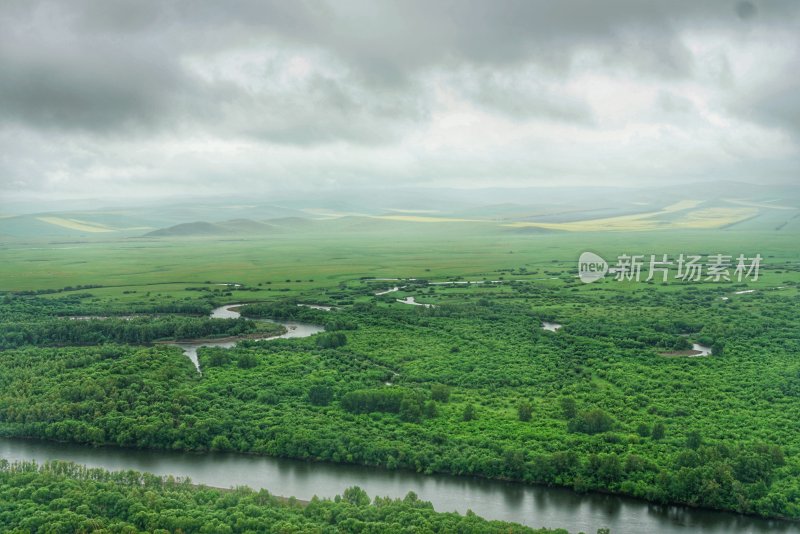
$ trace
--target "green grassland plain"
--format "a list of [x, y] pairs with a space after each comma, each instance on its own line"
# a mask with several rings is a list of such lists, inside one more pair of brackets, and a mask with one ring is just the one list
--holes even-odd
[[[700, 230], [637, 232], [525, 232], [459, 223], [436, 224], [408, 223], [368, 232], [306, 232], [290, 235], [236, 239], [227, 237], [103, 239], [54, 243], [48, 241], [0, 244], [0, 291], [51, 289], [90, 284], [115, 287], [92, 291], [98, 295], [123, 297], [122, 291], [132, 288], [185, 295], [184, 285], [211, 283], [238, 283], [250, 286], [268, 283], [271, 290], [306, 291], [360, 278], [424, 278], [434, 280], [462, 277], [469, 279], [495, 278], [506, 269], [527, 268], [529, 279], [543, 273], [576, 275], [578, 255], [585, 250], [596, 252], [612, 264], [620, 254], [643, 254], [647, 263], [650, 254], [668, 254], [672, 260], [679, 254], [693, 254], [762, 255], [762, 277], [749, 285], [779, 284], [783, 279], [795, 277], [800, 254], [800, 232]], [[672, 284], [664, 287], [675, 289], [682, 285]]]

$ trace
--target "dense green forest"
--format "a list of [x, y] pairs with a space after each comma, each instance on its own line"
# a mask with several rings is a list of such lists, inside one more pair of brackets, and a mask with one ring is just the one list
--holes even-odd
[[241, 319], [225, 321], [191, 317], [136, 317], [128, 319], [116, 318], [54, 319], [33, 321], [5, 322], [0, 333], [0, 349], [32, 345], [75, 345], [111, 343], [145, 344], [160, 340], [184, 340], [257, 334], [279, 333], [283, 328], [273, 323], [263, 322], [258, 323]]
[[420, 500], [411, 492], [403, 499], [371, 498], [359, 487], [351, 487], [333, 499], [313, 499], [308, 503], [276, 498], [264, 490], [257, 492], [245, 487], [227, 490], [192, 485], [189, 481], [180, 481], [132, 471], [114, 472], [88, 468], [67, 462], [53, 462], [42, 465], [31, 463], [10, 463], [0, 458], [0, 522], [3, 532], [30, 533], [79, 532], [134, 534], [139, 532], [164, 533], [172, 532], [222, 534], [265, 532], [278, 534], [355, 532], [368, 533], [399, 532], [430, 533], [468, 532], [473, 533], [567, 533], [562, 530], [533, 529], [511, 523], [484, 520], [473, 514], [437, 513], [429, 503]]
[[151, 315], [164, 314], [180, 314], [200, 316], [208, 316], [217, 301], [213, 298], [194, 299], [187, 297], [180, 300], [168, 295], [156, 294], [151, 296], [149, 292], [133, 302], [120, 303], [113, 299], [101, 299], [90, 293], [81, 291], [60, 295], [54, 298], [38, 298], [26, 296], [24, 292], [8, 292], [2, 298], [0, 309], [0, 317], [4, 321], [26, 319], [41, 319], [47, 317], [71, 317], [114, 316], [130, 317], [139, 314]]
[[[583, 288], [567, 281], [543, 285], [525, 282], [471, 286], [431, 286], [422, 280], [394, 295], [374, 297], [375, 288], [359, 280], [304, 296], [307, 301], [336, 302], [337, 309], [326, 312], [297, 306], [295, 299], [242, 307], [246, 316], [314, 320], [328, 325], [330, 332], [307, 338], [240, 343], [234, 349], [200, 349], [201, 376], [177, 348], [98, 343], [120, 338], [96, 338], [94, 330], [75, 327], [68, 343], [91, 346], [47, 347], [47, 335], [0, 354], [0, 435], [180, 450], [224, 450], [506, 479], [628, 494], [657, 502], [676, 502], [774, 517], [800, 518], [800, 359], [800, 316], [795, 283], [745, 294], [733, 294], [740, 286], [690, 286], [674, 292], [651, 283], [629, 288], [606, 284]], [[26, 295], [3, 300], [4, 335], [17, 333], [30, 310], [65, 309], [63, 298]], [[716, 355], [703, 358], [667, 357], [661, 354], [686, 347], [688, 341], [714, 345]], [[249, 321], [194, 319], [186, 324], [222, 323], [227, 328], [250, 328]], [[85, 296], [68, 304], [85, 311], [110, 305]], [[437, 305], [429, 308], [400, 304], [394, 298], [408, 296]], [[564, 325], [557, 333], [542, 330], [541, 321], [555, 320]], [[57, 312], [42, 320], [79, 325]], [[167, 318], [138, 318], [135, 323], [159, 325]]]

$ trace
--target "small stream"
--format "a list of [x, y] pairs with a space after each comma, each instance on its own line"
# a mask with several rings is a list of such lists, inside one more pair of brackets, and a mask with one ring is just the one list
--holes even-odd
[[708, 356], [712, 355], [712, 348], [698, 343], [692, 343], [692, 350], [699, 352], [696, 354], [689, 355], [689, 357], [695, 357]]
[[[286, 333], [255, 339], [260, 340], [295, 338], [308, 337], [317, 333], [324, 331], [324, 326], [291, 321], [281, 321], [263, 320], [283, 325], [286, 329]], [[208, 340], [193, 342], [192, 341], [168, 343], [172, 345], [180, 347], [183, 351], [185, 356], [190, 359], [195, 366], [198, 372], [202, 372], [200, 368], [197, 352], [200, 347], [208, 347], [231, 348], [236, 346], [238, 340], [227, 339], [218, 341]], [[236, 309], [244, 304], [229, 304], [213, 309], [209, 317], [216, 319], [236, 319], [242, 316]]]
[[432, 304], [416, 302], [415, 297], [409, 296], [404, 299], [396, 299], [397, 302], [404, 304], [427, 307], [425, 308], [436, 307]]
[[554, 332], [558, 331], [564, 325], [557, 323], [553, 322], [543, 321], [541, 327], [544, 330]]

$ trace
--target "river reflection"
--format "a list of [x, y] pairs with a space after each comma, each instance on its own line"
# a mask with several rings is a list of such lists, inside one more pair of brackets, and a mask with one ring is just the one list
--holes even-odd
[[67, 460], [111, 470], [132, 469], [163, 475], [186, 477], [197, 483], [226, 488], [243, 485], [258, 489], [264, 488], [275, 494], [307, 500], [314, 496], [333, 497], [349, 486], [358, 485], [372, 496], [402, 497], [412, 490], [421, 498], [432, 502], [436, 510], [465, 512], [469, 509], [486, 518], [518, 522], [534, 527], [561, 527], [573, 532], [595, 533], [599, 527], [610, 527], [613, 534], [632, 533], [706, 533], [710, 534], [749, 533], [800, 533], [800, 528], [794, 523], [762, 520], [733, 514], [680, 507], [654, 505], [633, 499], [603, 494], [580, 494], [567, 489], [540, 487], [500, 481], [444, 475], [430, 475], [327, 463], [319, 463], [228, 453], [189, 453], [162, 451], [145, 451], [108, 447], [96, 448], [80, 445], [0, 438], [0, 456], [9, 460], [35, 460], [39, 462], [55, 459]]

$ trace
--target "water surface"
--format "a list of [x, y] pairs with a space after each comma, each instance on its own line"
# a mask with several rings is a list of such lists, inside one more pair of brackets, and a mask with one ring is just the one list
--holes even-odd
[[564, 325], [557, 323], [553, 322], [543, 321], [542, 324], [542, 328], [543, 330], [555, 332], [560, 329]]
[[[175, 342], [168, 344], [180, 347], [183, 351], [185, 356], [191, 360], [198, 372], [201, 372], [197, 352], [200, 347], [208, 347], [231, 348], [236, 346], [237, 340], [226, 339], [217, 341], [212, 340]], [[261, 341], [283, 338], [294, 338], [307, 337], [323, 331], [324, 326], [292, 321], [279, 321], [265, 320], [282, 325], [287, 329], [283, 334], [263, 337], [254, 339]], [[230, 304], [213, 309], [209, 317], [219, 319], [235, 319], [242, 316], [236, 309], [244, 304]]]
[[600, 494], [580, 494], [564, 488], [551, 488], [467, 477], [431, 475], [328, 463], [313, 463], [294, 460], [227, 453], [191, 453], [164, 451], [146, 451], [108, 447], [95, 448], [83, 445], [0, 438], [0, 456], [9, 460], [66, 460], [110, 470], [133, 469], [157, 474], [190, 477], [193, 482], [222, 488], [244, 485], [257, 489], [265, 488], [274, 494], [308, 500], [313, 496], [332, 497], [353, 485], [361, 486], [371, 496], [404, 497], [410, 490], [432, 503], [437, 511], [457, 511], [463, 514], [469, 509], [486, 518], [518, 522], [533, 527], [561, 527], [573, 532], [595, 533], [599, 527], [610, 527], [613, 534], [642, 533], [677, 534], [720, 534], [751, 533], [800, 534], [797, 524], [780, 521], [771, 521], [728, 513], [650, 504], [630, 498]]

